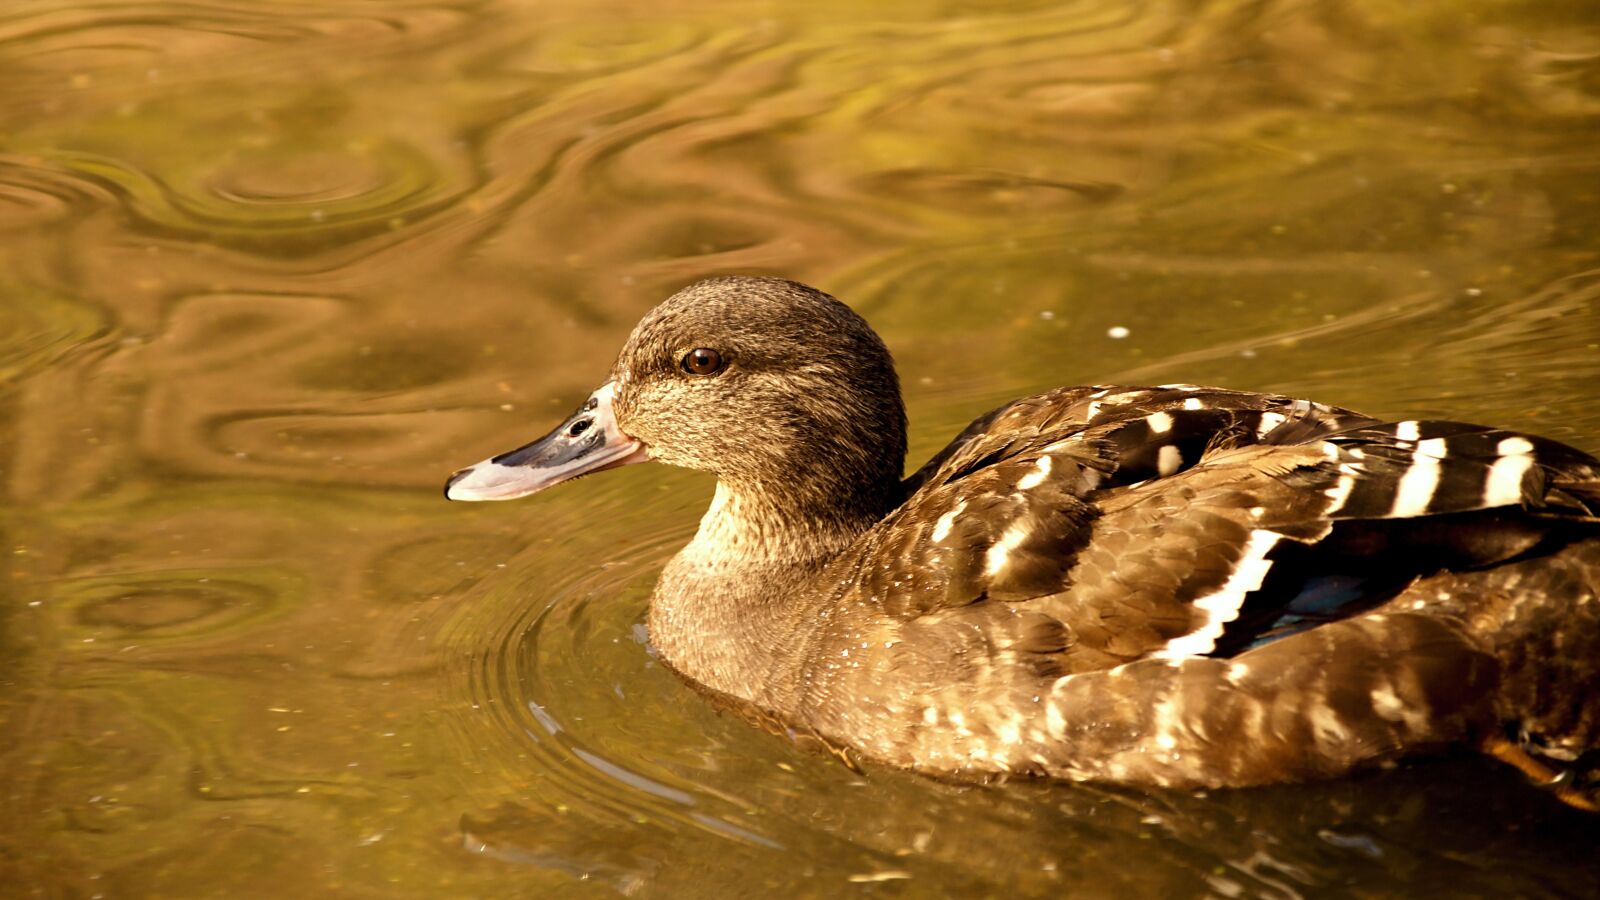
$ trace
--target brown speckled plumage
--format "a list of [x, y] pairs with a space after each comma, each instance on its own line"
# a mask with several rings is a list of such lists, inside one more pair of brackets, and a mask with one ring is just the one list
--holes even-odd
[[[1600, 741], [1600, 461], [1553, 441], [1453, 422], [1387, 422], [1294, 398], [1188, 386], [1067, 388], [1017, 401], [983, 416], [904, 482], [905, 420], [890, 356], [865, 322], [830, 296], [778, 279], [722, 278], [689, 287], [648, 314], [625, 345], [606, 388], [621, 450], [718, 474], [717, 494], [693, 541], [666, 566], [651, 602], [649, 632], [663, 659], [685, 676], [790, 727], [887, 763], [944, 773], [1029, 774], [1174, 786], [1235, 786], [1328, 776], [1415, 751], [1513, 733], [1545, 756], [1565, 760]], [[679, 362], [693, 348], [715, 348], [726, 364], [708, 377], [689, 373]], [[470, 500], [478, 473], [465, 469], [449, 489]]]

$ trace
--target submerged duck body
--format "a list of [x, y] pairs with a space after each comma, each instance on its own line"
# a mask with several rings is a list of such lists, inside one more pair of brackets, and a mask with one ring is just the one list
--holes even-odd
[[[1182, 787], [1241, 786], [1329, 776], [1418, 751], [1467, 742], [1544, 778], [1600, 739], [1600, 461], [1552, 440], [1490, 428], [1436, 421], [1381, 422], [1346, 410], [1286, 397], [1183, 385], [1070, 387], [1016, 401], [981, 417], [911, 477], [902, 479], [906, 422], [890, 355], [868, 325], [841, 303], [806, 286], [776, 279], [720, 278], [688, 287], [648, 314], [628, 340], [607, 382], [570, 419], [541, 440], [456, 473], [445, 490], [452, 499], [509, 499], [603, 468], [653, 459], [716, 473], [718, 489], [694, 539], [666, 566], [651, 601], [648, 628], [662, 659], [686, 677], [794, 728], [891, 764], [943, 773], [1020, 774]], [[1564, 786], [1569, 803], [1593, 803]]]

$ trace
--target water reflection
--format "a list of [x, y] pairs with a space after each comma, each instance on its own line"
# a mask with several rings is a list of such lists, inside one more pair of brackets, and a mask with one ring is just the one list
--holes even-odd
[[1138, 894], [1278, 897], [1409, 893], [1445, 885], [1489, 895], [1586, 894], [1598, 875], [1583, 819], [1482, 762], [1454, 759], [1320, 785], [1193, 797], [1080, 786], [949, 784], [869, 766], [859, 773], [722, 713], [653, 662], [639, 627], [654, 572], [691, 531], [710, 488], [703, 477], [639, 466], [517, 505], [464, 509], [437, 498], [440, 474], [538, 434], [588, 393], [637, 316], [686, 280], [724, 272], [778, 273], [822, 284], [866, 313], [898, 355], [913, 417], [913, 455], [926, 456], [987, 405], [1060, 383], [1123, 379], [1282, 389], [1375, 412], [1499, 421], [1600, 450], [1600, 188], [1591, 136], [1600, 105], [1600, 36], [1580, 6], [1067, 3], [749, 6], [498, 2], [98, 4], [27, 0], [0, 12], [0, 431], [7, 590], [1, 596], [0, 881], [33, 896], [332, 894], [419, 896], [562, 892], [601, 896]]

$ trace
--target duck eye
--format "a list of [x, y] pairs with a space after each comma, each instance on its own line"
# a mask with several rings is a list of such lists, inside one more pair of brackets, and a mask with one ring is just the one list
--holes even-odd
[[724, 362], [718, 351], [708, 348], [697, 348], [688, 352], [681, 360], [681, 367], [687, 373], [700, 376], [705, 376], [715, 374], [723, 368]]

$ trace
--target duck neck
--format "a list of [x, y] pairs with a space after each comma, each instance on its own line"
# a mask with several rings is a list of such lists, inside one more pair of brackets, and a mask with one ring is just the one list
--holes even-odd
[[687, 676], [715, 690], [770, 709], [782, 710], [791, 699], [801, 657], [821, 621], [819, 615], [830, 596], [811, 587], [823, 568], [899, 503], [899, 481], [852, 492], [809, 492], [794, 481], [780, 488], [723, 478], [693, 540], [665, 567], [652, 599], [649, 621], [652, 642], [666, 662]]
[[720, 478], [710, 507], [702, 518], [698, 532], [688, 548], [701, 557], [729, 564], [756, 563], [767, 566], [804, 568], [817, 561], [830, 559], [886, 515], [899, 501], [897, 480], [848, 488], [802, 477], [794, 472], [787, 482], [771, 484], [728, 477]]

